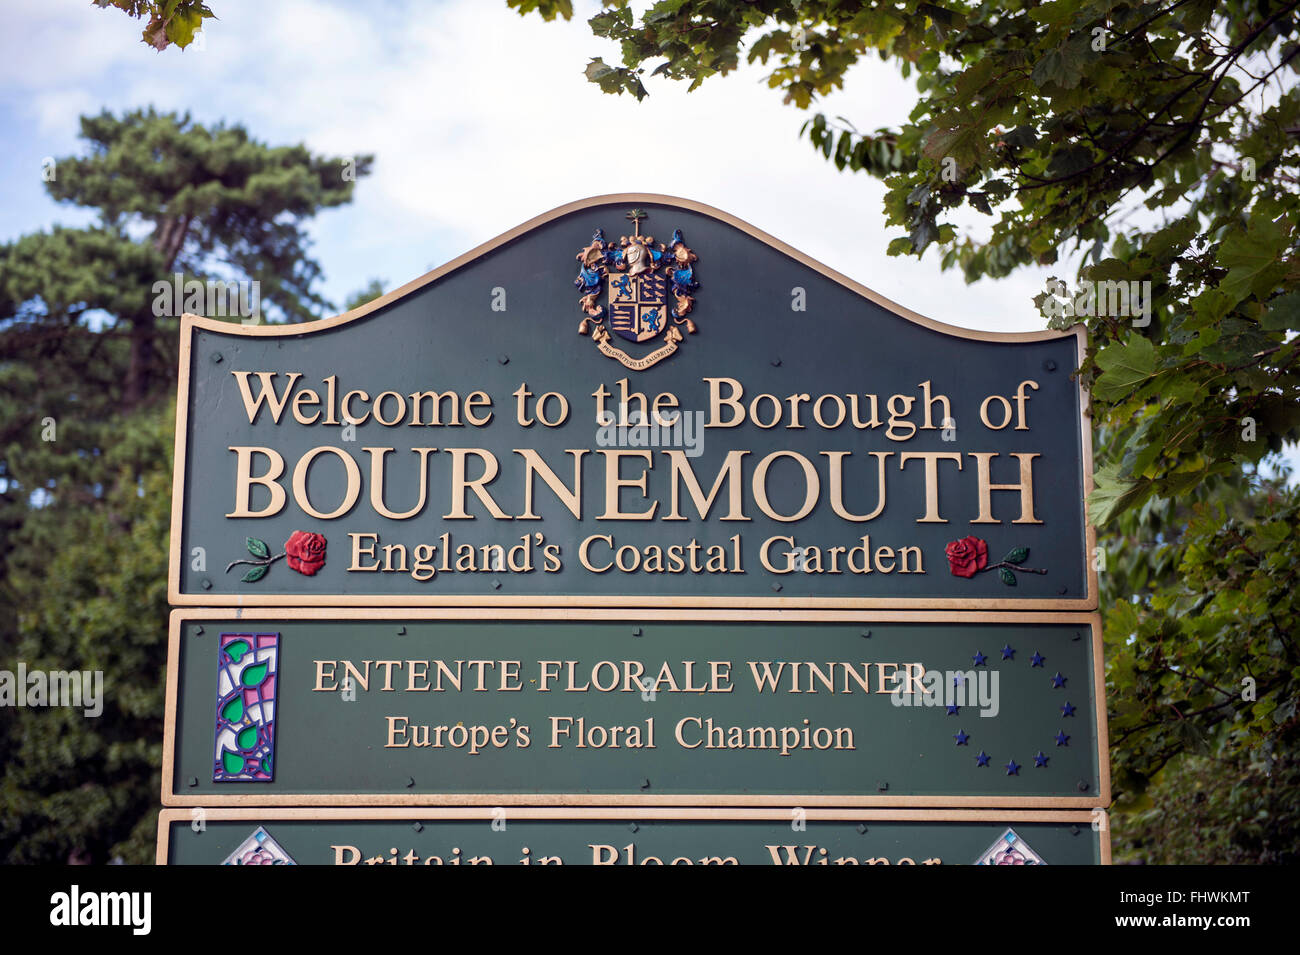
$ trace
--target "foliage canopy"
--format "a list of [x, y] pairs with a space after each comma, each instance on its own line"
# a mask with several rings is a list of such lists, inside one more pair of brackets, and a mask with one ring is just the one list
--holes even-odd
[[[621, 63], [592, 59], [585, 74], [605, 92], [645, 97], [649, 77], [665, 77], [695, 88], [748, 62], [768, 65], [767, 83], [802, 110], [846, 84], [859, 61], [880, 58], [915, 80], [917, 104], [892, 127], [860, 132], [849, 119], [816, 112], [803, 127], [810, 144], [840, 169], [884, 180], [884, 221], [897, 231], [888, 252], [921, 256], [933, 247], [943, 268], [960, 268], [967, 281], [1003, 276], [1024, 265], [1061, 265], [1073, 282], [1053, 281], [1034, 302], [1055, 328], [1086, 320], [1091, 347], [1079, 373], [1092, 390], [1098, 465], [1088, 511], [1101, 531], [1113, 756], [1120, 809], [1129, 809], [1129, 846], [1158, 858], [1163, 842], [1151, 836], [1148, 788], [1164, 769], [1190, 780], [1180, 753], [1219, 753], [1216, 764], [1294, 785], [1300, 679], [1295, 578], [1300, 561], [1296, 492], [1261, 464], [1300, 434], [1300, 226], [1300, 2], [1053, 0], [1049, 2], [848, 2], [844, 0], [659, 0], [638, 16], [625, 0], [607, 0], [589, 21], [593, 34], [619, 43]], [[1298, 842], [1300, 803], [1294, 788], [1258, 811], [1282, 813], [1273, 838]], [[569, 18], [568, 2], [507, 0], [519, 12]]]

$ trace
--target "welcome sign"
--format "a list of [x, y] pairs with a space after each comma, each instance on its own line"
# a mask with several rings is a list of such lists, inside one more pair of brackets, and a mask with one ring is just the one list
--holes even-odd
[[1094, 609], [1097, 597], [1084, 504], [1091, 464], [1083, 395], [1072, 375], [1082, 349], [1081, 333], [978, 334], [918, 317], [723, 212], [668, 197], [612, 196], [575, 203], [539, 217], [352, 313], [302, 326], [246, 326], [187, 315], [183, 323], [169, 595], [177, 605], [554, 606]]

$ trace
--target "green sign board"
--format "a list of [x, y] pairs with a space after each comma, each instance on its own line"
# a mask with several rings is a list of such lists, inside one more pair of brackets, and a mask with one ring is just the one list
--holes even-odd
[[166, 805], [519, 805], [1016, 806], [1092, 808], [1109, 802], [1099, 625], [1095, 614], [919, 614], [902, 611], [679, 611], [536, 610], [354, 611], [321, 608], [290, 611], [175, 611], [172, 618], [163, 793]]
[[303, 325], [250, 325], [188, 315], [183, 319], [169, 595], [176, 605], [759, 607], [1092, 610], [1098, 601], [1084, 506], [1092, 464], [1083, 395], [1075, 378], [1083, 333], [976, 333], [917, 316], [723, 212], [667, 197], [615, 196], [575, 203], [538, 218], [352, 313]]
[[634, 815], [622, 810], [483, 809], [471, 811], [347, 810], [164, 810], [159, 821], [158, 864], [218, 865], [896, 865], [1095, 865], [1109, 862], [1110, 847], [1104, 812], [820, 811], [797, 808], [781, 813], [734, 810], [646, 810]]

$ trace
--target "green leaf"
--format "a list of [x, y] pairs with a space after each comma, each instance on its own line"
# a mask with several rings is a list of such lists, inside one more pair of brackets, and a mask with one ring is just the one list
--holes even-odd
[[1269, 330], [1300, 330], [1300, 291], [1292, 291], [1271, 300], [1268, 304], [1268, 308], [1261, 320], [1262, 327]]
[[243, 771], [245, 764], [245, 759], [240, 755], [227, 750], [222, 750], [222, 762], [223, 768], [227, 774], [235, 775]]
[[978, 125], [971, 124], [933, 131], [925, 140], [922, 147], [924, 154], [940, 164], [948, 156], [955, 160], [959, 168], [967, 167], [978, 161], [979, 155], [978, 148], [982, 132]]
[[246, 545], [249, 553], [256, 557], [263, 558], [270, 557], [268, 545], [264, 541], [249, 536], [246, 540]]
[[1110, 345], [1100, 351], [1096, 357], [1096, 363], [1104, 372], [1093, 385], [1093, 396], [1104, 401], [1117, 401], [1127, 396], [1155, 373], [1156, 357], [1155, 348], [1149, 340], [1140, 335], [1134, 335], [1127, 342]]
[[923, 215], [916, 220], [909, 234], [913, 250], [919, 255], [932, 241], [938, 237], [938, 230], [933, 219]]
[[614, 72], [614, 68], [605, 63], [601, 57], [595, 57], [590, 60], [583, 73], [590, 82], [599, 82], [605, 77]]
[[1034, 66], [1031, 76], [1033, 83], [1040, 88], [1050, 83], [1067, 90], [1075, 89], [1082, 79], [1084, 69], [1087, 65], [1088, 37], [1076, 35], [1068, 39], [1058, 47], [1047, 51]]
[[1266, 697], [1253, 705], [1252, 710], [1253, 714], [1257, 717], [1263, 717], [1268, 715], [1274, 711], [1278, 705], [1276, 699], [1270, 697]]
[[516, 9], [521, 16], [526, 15], [531, 12], [537, 12], [545, 20], [550, 21], [555, 19], [557, 15], [566, 20], [571, 19], [573, 10], [572, 5], [572, 0], [507, 0], [507, 7]]
[[1020, 125], [1009, 131], [1002, 136], [1002, 140], [1009, 146], [1019, 148], [1028, 148], [1037, 145], [1038, 139], [1034, 127], [1027, 125]]
[[1093, 152], [1085, 146], [1073, 145], [1053, 151], [1047, 170], [1048, 176], [1055, 180], [1064, 180], [1088, 168], [1093, 162]]
[[591, 59], [584, 71], [586, 78], [600, 86], [602, 92], [620, 94], [625, 90], [631, 92], [639, 101], [648, 95], [638, 76], [636, 71], [624, 68], [613, 67], [605, 63], [602, 58], [596, 57]]
[[1017, 547], [1012, 550], [1003, 558], [1003, 562], [1010, 563], [1018, 565], [1024, 563], [1028, 556], [1028, 548], [1022, 547]]
[[1150, 492], [1153, 482], [1147, 479], [1135, 480], [1120, 477], [1120, 465], [1111, 463], [1094, 474], [1095, 488], [1088, 497], [1088, 519], [1099, 528], [1106, 527], [1115, 517], [1144, 500]]
[[238, 732], [236, 737], [236, 741], [240, 748], [244, 750], [252, 749], [257, 742], [258, 736], [258, 730], [256, 726], [248, 726]]
[[197, 31], [201, 29], [204, 16], [200, 11], [183, 11], [173, 14], [167, 22], [165, 32], [166, 38], [182, 49], [186, 47], [192, 42]]
[[1005, 567], [999, 568], [999, 576], [1003, 583], [1008, 586], [1017, 586], [1016, 576], [1013, 571]]
[[248, 666], [241, 672], [241, 681], [246, 688], [253, 688], [261, 684], [266, 677], [270, 666], [266, 663], [260, 663]]
[[1060, 26], [1070, 22], [1077, 12], [1078, 4], [1064, 0], [1049, 0], [1049, 2], [1030, 5], [1027, 12], [1028, 17], [1036, 22], [1052, 26]]
[[1285, 265], [1278, 262], [1287, 247], [1287, 235], [1282, 226], [1274, 222], [1253, 222], [1248, 230], [1231, 234], [1222, 244], [1218, 253], [1218, 262], [1229, 269], [1228, 275], [1219, 283], [1219, 287], [1229, 294], [1235, 304], [1259, 289], [1255, 287], [1257, 282], [1267, 285], [1275, 280], [1273, 276], [1285, 273]]
[[257, 565], [250, 568], [241, 579], [244, 582], [254, 582], [262, 578], [267, 573], [269, 565]]
[[224, 706], [221, 712], [222, 718], [231, 723], [237, 723], [243, 720], [244, 712], [244, 704], [242, 695], [236, 695]]

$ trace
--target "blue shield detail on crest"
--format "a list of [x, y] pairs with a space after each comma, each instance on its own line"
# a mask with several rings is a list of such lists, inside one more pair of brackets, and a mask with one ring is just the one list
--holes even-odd
[[667, 326], [669, 315], [668, 294], [669, 282], [667, 277], [648, 270], [639, 275], [611, 274], [608, 278], [610, 301], [610, 329], [631, 342], [644, 342], [662, 333]]

